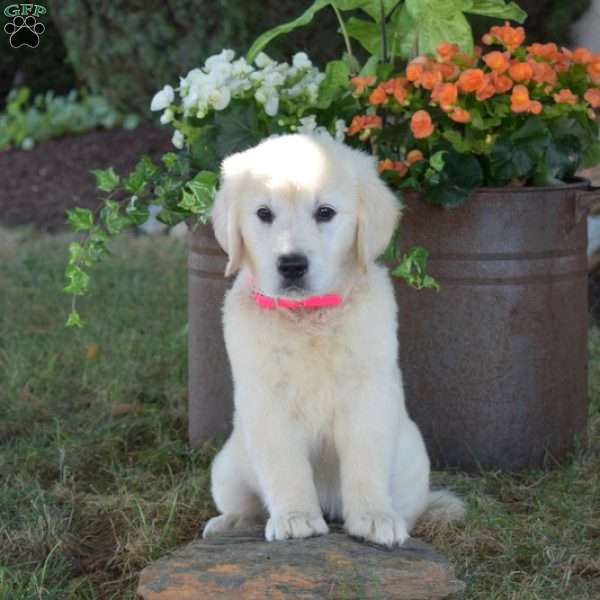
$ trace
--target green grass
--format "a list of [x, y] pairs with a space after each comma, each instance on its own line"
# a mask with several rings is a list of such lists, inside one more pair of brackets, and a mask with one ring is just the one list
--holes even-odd
[[[215, 449], [191, 450], [186, 444], [186, 320], [185, 245], [166, 238], [129, 238], [115, 246], [115, 256], [95, 273], [94, 293], [83, 301], [80, 310], [89, 323], [82, 332], [63, 328], [69, 301], [62, 293], [66, 240], [0, 229], [0, 600], [134, 598], [137, 572], [149, 561], [195, 537], [202, 522], [212, 513], [207, 469]], [[421, 529], [419, 535], [449, 555], [468, 587], [462, 599], [543, 600], [600, 599], [600, 331], [591, 330], [590, 390], [591, 396], [590, 449], [580, 451], [572, 462], [549, 472], [535, 471], [517, 476], [488, 472], [476, 476], [436, 473], [436, 483], [449, 484], [466, 496], [469, 508], [467, 522], [444, 529]]]

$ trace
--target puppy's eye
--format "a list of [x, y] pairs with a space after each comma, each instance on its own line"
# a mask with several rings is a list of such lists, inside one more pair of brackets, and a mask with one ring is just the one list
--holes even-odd
[[274, 219], [274, 215], [272, 211], [267, 207], [263, 206], [258, 208], [256, 214], [260, 221], [267, 223], [272, 223]]
[[331, 206], [323, 205], [318, 208], [315, 214], [315, 220], [318, 222], [326, 222], [331, 221], [336, 214], [336, 212]]

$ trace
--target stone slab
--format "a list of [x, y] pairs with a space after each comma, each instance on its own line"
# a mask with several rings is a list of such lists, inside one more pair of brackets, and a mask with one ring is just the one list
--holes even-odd
[[343, 600], [365, 599], [398, 600], [435, 600], [445, 598], [464, 589], [464, 584], [455, 577], [454, 571], [445, 558], [424, 543], [411, 539], [401, 547], [390, 550], [351, 538], [335, 525], [328, 535], [301, 540], [291, 540], [267, 543], [262, 529], [232, 532], [217, 538], [197, 540], [150, 564], [140, 574], [138, 593], [144, 600], [314, 600], [322, 599]]

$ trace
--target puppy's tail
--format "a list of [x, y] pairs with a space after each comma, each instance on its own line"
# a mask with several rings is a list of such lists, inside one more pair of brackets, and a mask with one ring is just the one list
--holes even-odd
[[425, 523], [433, 523], [446, 524], [464, 519], [466, 510], [464, 501], [453, 493], [447, 490], [429, 491], [428, 503], [425, 511], [421, 518]]

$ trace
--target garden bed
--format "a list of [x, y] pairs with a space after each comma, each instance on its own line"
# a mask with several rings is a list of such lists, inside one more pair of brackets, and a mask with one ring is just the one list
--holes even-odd
[[65, 227], [65, 211], [76, 206], [94, 209], [100, 204], [94, 178], [88, 171], [113, 166], [118, 173], [126, 173], [133, 167], [141, 155], [145, 153], [156, 159], [171, 148], [169, 132], [151, 125], [144, 125], [132, 130], [118, 129], [93, 131], [88, 133], [50, 140], [29, 151], [15, 150], [0, 152], [0, 180], [2, 184], [0, 195], [0, 223], [7, 225], [32, 225], [44, 231], [56, 231]]

